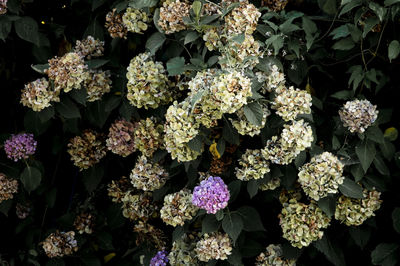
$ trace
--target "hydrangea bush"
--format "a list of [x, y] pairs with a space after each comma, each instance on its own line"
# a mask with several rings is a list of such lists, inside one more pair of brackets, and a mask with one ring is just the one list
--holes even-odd
[[400, 46], [398, 26], [400, 1], [348, 0], [289, 1], [285, 0], [194, 0], [30, 1], [0, 0], [0, 77], [2, 81], [1, 95], [0, 170], [0, 265], [341, 265], [396, 265], [400, 263], [400, 156], [398, 134], [400, 109], [397, 96]]

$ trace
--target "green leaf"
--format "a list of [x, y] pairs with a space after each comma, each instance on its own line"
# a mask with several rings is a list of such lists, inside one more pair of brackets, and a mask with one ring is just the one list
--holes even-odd
[[88, 106], [86, 114], [85, 114], [90, 123], [96, 126], [101, 129], [104, 125], [105, 124], [110, 113], [105, 111], [105, 102], [103, 101], [97, 101], [89, 103], [88, 102]]
[[71, 91], [69, 94], [76, 102], [84, 106], [86, 106], [87, 96], [87, 92], [86, 88], [82, 88], [80, 89], [76, 89]]
[[148, 7], [154, 7], [160, 1], [158, 0], [133, 0], [129, 2], [129, 6], [138, 9], [140, 9]]
[[331, 38], [334, 40], [341, 38], [347, 37], [350, 33], [347, 24], [344, 24], [334, 29], [329, 35], [334, 37]]
[[192, 8], [194, 13], [197, 18], [201, 16], [200, 15], [202, 8], [202, 3], [199, 1], [194, 1], [192, 5]]
[[385, 6], [389, 6], [397, 3], [400, 3], [400, 0], [385, 0], [384, 3]]
[[31, 166], [26, 166], [20, 177], [20, 179], [22, 183], [24, 186], [25, 190], [29, 193], [36, 189], [40, 184], [42, 176], [41, 172], [36, 168]]
[[258, 212], [255, 208], [248, 206], [244, 206], [240, 208], [237, 211], [241, 216], [243, 220], [243, 229], [250, 232], [255, 231], [265, 231], [265, 229], [262, 223], [261, 218]]
[[342, 9], [339, 14], [339, 17], [344, 14], [348, 13], [350, 11], [354, 8], [361, 5], [362, 3], [362, 1], [360, 0], [353, 0], [349, 2], [342, 7]]
[[333, 49], [338, 50], [348, 50], [352, 49], [355, 45], [355, 44], [351, 37], [346, 37], [348, 38], [342, 39], [340, 40], [335, 43], [332, 47]]
[[107, 0], [93, 0], [92, 3], [92, 11], [96, 10], [97, 8], [104, 4]]
[[357, 155], [364, 171], [366, 173], [367, 171], [374, 159], [376, 154], [375, 144], [369, 141], [363, 141], [358, 144], [355, 149]]
[[360, 186], [350, 179], [349, 178], [345, 178], [343, 182], [343, 184], [339, 185], [339, 189], [342, 194], [348, 197], [359, 199], [362, 199], [364, 196], [362, 187]]
[[353, 82], [353, 90], [354, 92], [364, 77], [364, 74], [361, 65], [356, 65], [351, 67], [350, 67], [347, 73], [351, 73], [350, 79], [349, 79], [348, 83], [349, 87]]
[[0, 212], [4, 214], [4, 215], [8, 217], [8, 213], [12, 206], [13, 202], [10, 198], [9, 200], [7, 200], [0, 202]]
[[400, 45], [399, 41], [395, 40], [394, 40], [389, 44], [388, 51], [388, 57], [390, 61], [397, 58], [400, 52]]
[[199, 38], [199, 34], [196, 32], [194, 31], [190, 31], [192, 32], [187, 33], [184, 40], [184, 45], [185, 45], [194, 41]]
[[109, 60], [103, 59], [91, 59], [93, 60], [86, 61], [86, 65], [87, 64], [89, 69], [95, 69], [99, 68], [103, 66], [109, 62]]
[[334, 245], [328, 238], [326, 234], [323, 235], [322, 239], [321, 239], [314, 243], [315, 248], [324, 254], [330, 262], [337, 266], [344, 266], [346, 265], [344, 257], [343, 252], [340, 248], [339, 245]]
[[321, 9], [326, 13], [330, 15], [334, 15], [337, 11], [336, 0], [318, 0], [318, 3]]
[[145, 47], [154, 55], [157, 50], [162, 46], [166, 39], [165, 35], [159, 32], [155, 32], [147, 39]]
[[112, 235], [109, 233], [104, 231], [100, 231], [96, 236], [98, 244], [99, 244], [99, 248], [103, 249], [104, 250], [111, 250], [115, 248], [113, 248], [112, 239]]
[[168, 75], [171, 76], [179, 75], [183, 73], [184, 72], [185, 60], [183, 57], [176, 57], [171, 59], [166, 63], [167, 67]]
[[92, 36], [93, 38], [98, 39], [102, 41], [104, 40], [104, 34], [103, 25], [102, 25], [98, 22], [96, 18], [88, 25], [88, 27], [83, 36], [85, 38], [88, 36]]
[[383, 175], [390, 175], [390, 172], [388, 168], [380, 155], [378, 154], [374, 159], [373, 163], [376, 168], [380, 174], [381, 173]]
[[381, 243], [373, 250], [371, 254], [372, 264], [377, 265], [396, 265], [397, 260], [396, 256], [397, 254], [397, 250], [400, 246], [399, 244], [395, 243]]
[[385, 140], [384, 137], [383, 132], [376, 126], [371, 126], [373, 127], [369, 127], [365, 133], [368, 139], [369, 139], [377, 143], [383, 144]]
[[379, 23], [379, 19], [376, 17], [370, 17], [366, 19], [362, 35], [364, 39], [368, 33]]
[[335, 197], [332, 195], [328, 195], [328, 196], [323, 198], [318, 201], [318, 205], [321, 209], [328, 217], [332, 217], [334, 215], [336, 207], [336, 197]]
[[351, 236], [357, 245], [362, 249], [367, 245], [369, 240], [371, 236], [371, 231], [369, 228], [361, 226], [352, 226], [349, 228], [349, 232]]
[[280, 49], [283, 47], [284, 41], [283, 37], [280, 35], [273, 35], [265, 41], [265, 43], [267, 46], [268, 48], [271, 44], [272, 45], [274, 49], [274, 53], [275, 55], [279, 54]]
[[241, 187], [241, 181], [239, 180], [234, 180], [228, 184], [228, 189], [230, 193], [230, 198], [228, 203], [232, 203], [237, 197], [239, 194]]
[[82, 172], [83, 176], [82, 181], [87, 191], [90, 193], [94, 191], [100, 183], [103, 177], [104, 173], [104, 168], [101, 166], [96, 165]]
[[202, 233], [209, 233], [217, 231], [219, 227], [219, 223], [216, 218], [215, 215], [207, 214], [204, 218], [202, 222]]
[[234, 36], [232, 39], [232, 41], [237, 42], [235, 43], [242, 44], [244, 42], [245, 38], [245, 34], [241, 34]]
[[5, 41], [11, 30], [12, 22], [5, 16], [1, 16], [0, 14], [0, 40], [1, 40]]
[[228, 213], [224, 218], [222, 221], [222, 227], [225, 232], [232, 238], [233, 242], [234, 244], [242, 231], [244, 227], [243, 220], [239, 214], [233, 213]]
[[230, 143], [235, 145], [239, 145], [239, 135], [237, 131], [230, 123], [226, 118], [224, 118], [223, 137], [224, 139]]
[[257, 102], [252, 102], [244, 106], [244, 113], [246, 117], [247, 120], [254, 125], [260, 126], [262, 125], [263, 115], [263, 110], [261, 105]]
[[24, 126], [27, 131], [30, 132], [34, 133], [36, 135], [40, 135], [44, 133], [50, 125], [50, 121], [42, 122], [41, 118], [40, 113], [30, 110], [25, 114], [24, 119]]
[[377, 3], [375, 2], [370, 2], [369, 4], [369, 8], [374, 11], [374, 12], [378, 17], [381, 22], [382, 22], [386, 14], [387, 10], [388, 9], [384, 8]]
[[343, 90], [336, 92], [333, 94], [329, 96], [336, 99], [340, 99], [345, 100], [349, 99], [353, 97], [354, 93], [353, 91], [346, 90]]
[[396, 231], [397, 232], [400, 234], [400, 208], [398, 207], [396, 207], [393, 211], [392, 213], [393, 227]]
[[317, 31], [317, 27], [315, 23], [308, 17], [307, 16], [303, 16], [302, 19], [302, 27], [306, 34], [312, 34], [316, 32]]
[[292, 19], [289, 19], [279, 26], [280, 31], [284, 34], [287, 35], [294, 31], [300, 30], [300, 27], [295, 24], [292, 24]]
[[49, 64], [47, 63], [45, 64], [43, 64], [31, 65], [31, 68], [37, 72], [41, 74], [42, 74], [46, 73], [44, 71], [49, 68]]
[[30, 17], [21, 17], [20, 19], [15, 21], [14, 23], [16, 32], [18, 36], [22, 39], [32, 43], [38, 46], [39, 46], [40, 42], [37, 22], [32, 18]]
[[53, 106], [51, 106], [44, 109], [39, 112], [38, 113], [39, 118], [43, 124], [49, 120], [54, 117], [55, 113], [55, 110]]
[[258, 189], [259, 185], [257, 181], [258, 180], [250, 180], [247, 184], [247, 190], [249, 194], [250, 198], [252, 198], [258, 193]]
[[197, 135], [197, 136], [193, 138], [193, 139], [188, 142], [188, 145], [190, 149], [197, 152], [201, 152], [203, 146], [202, 137], [199, 135]]
[[350, 170], [355, 179], [356, 182], [360, 181], [364, 176], [364, 171], [361, 165], [362, 164], [354, 164], [356, 165], [352, 165]]
[[65, 97], [58, 103], [56, 103], [56, 109], [64, 118], [69, 119], [78, 118], [82, 117], [80, 115], [79, 109], [69, 98]]

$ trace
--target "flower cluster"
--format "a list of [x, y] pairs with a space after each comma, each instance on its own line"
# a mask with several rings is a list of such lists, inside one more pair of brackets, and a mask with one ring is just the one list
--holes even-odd
[[270, 65], [270, 71], [269, 73], [261, 72], [256, 72], [256, 76], [258, 80], [262, 85], [260, 92], [264, 94], [268, 92], [272, 92], [273, 91], [277, 93], [279, 93], [286, 89], [285, 84], [286, 80], [284, 75], [279, 69], [276, 65], [272, 65], [271, 67]]
[[122, 202], [122, 198], [129, 192], [131, 188], [129, 180], [127, 177], [123, 176], [118, 180], [112, 180], [112, 181], [108, 186], [108, 194], [112, 199], [112, 201], [118, 203]]
[[199, 186], [196, 186], [193, 191], [192, 203], [199, 208], [204, 209], [209, 213], [215, 214], [219, 210], [224, 209], [228, 204], [230, 198], [230, 194], [228, 188], [228, 187], [220, 177], [214, 177], [210, 176], [205, 180], [201, 181]]
[[139, 222], [134, 225], [133, 231], [138, 234], [138, 235], [135, 242], [136, 242], [137, 247], [146, 242], [147, 243], [152, 244], [158, 249], [163, 249], [166, 245], [166, 239], [167, 239], [163, 231], [153, 226], [148, 223], [141, 221], [137, 221]]
[[96, 101], [101, 99], [102, 96], [106, 93], [110, 92], [112, 82], [110, 78], [110, 74], [109, 71], [92, 70], [88, 72], [89, 76], [89, 77], [84, 83], [87, 89], [87, 100], [90, 102]]
[[166, 104], [172, 101], [172, 93], [168, 88], [168, 80], [165, 69], [161, 62], [152, 61], [150, 53], [142, 53], [132, 59], [128, 67], [126, 76], [128, 80], [127, 86], [128, 92], [127, 97], [131, 104], [139, 108], [156, 108], [160, 105]]
[[263, 191], [270, 190], [274, 190], [280, 186], [281, 185], [281, 181], [279, 177], [274, 177], [272, 178], [271, 178], [265, 182], [266, 181], [262, 180], [263, 182], [259, 184], [259, 189]]
[[139, 189], [146, 191], [153, 191], [162, 187], [165, 183], [168, 177], [168, 174], [163, 167], [156, 163], [151, 162], [146, 156], [142, 155], [138, 159], [133, 170], [130, 175], [131, 182], [133, 186]]
[[381, 193], [375, 190], [371, 191], [363, 190], [364, 199], [356, 199], [347, 197], [343, 195], [338, 199], [335, 212], [335, 219], [340, 221], [345, 224], [349, 226], [356, 226], [361, 225], [364, 221], [373, 216], [375, 216], [375, 212], [380, 208], [382, 200], [380, 198]]
[[271, 244], [266, 247], [266, 251], [261, 253], [256, 259], [256, 261], [255, 265], [258, 266], [294, 266], [296, 265], [296, 261], [292, 259], [286, 259], [282, 258], [283, 254], [283, 251], [281, 245], [280, 245]]
[[113, 10], [107, 13], [106, 18], [105, 28], [107, 29], [109, 33], [112, 38], [126, 38], [128, 29], [127, 28], [123, 22], [122, 17], [122, 15], [117, 13], [115, 7]]
[[229, 118], [232, 124], [237, 130], [239, 134], [244, 135], [254, 136], [260, 134], [262, 127], [263, 129], [266, 123], [267, 119], [267, 118], [270, 114], [270, 111], [269, 111], [267, 106], [263, 106], [263, 115], [261, 123], [261, 125], [255, 125], [248, 121], [244, 113], [244, 108], [239, 109], [236, 113], [237, 117], [236, 119]]
[[18, 182], [19, 181], [8, 178], [5, 174], [1, 173], [0, 174], [0, 203], [6, 200], [11, 199], [13, 198], [13, 194], [17, 193], [18, 191]]
[[192, 195], [189, 190], [183, 189], [178, 192], [166, 195], [164, 199], [164, 204], [160, 211], [161, 218], [165, 223], [175, 227], [179, 225], [183, 226], [186, 220], [191, 220], [198, 210], [198, 208], [192, 204]]
[[3, 15], [7, 13], [7, 4], [8, 0], [0, 0], [0, 15]]
[[103, 142], [103, 137], [102, 135], [90, 130], [85, 130], [81, 136], [77, 136], [71, 139], [68, 145], [68, 152], [71, 156], [71, 160], [72, 160], [75, 166], [79, 167], [81, 171], [89, 168], [100, 161], [106, 154], [106, 148]]
[[86, 58], [90, 60], [93, 57], [98, 57], [103, 56], [104, 50], [104, 41], [101, 41], [97, 39], [95, 39], [91, 36], [87, 36], [87, 38], [83, 40], [77, 40], [75, 46], [73, 50], [74, 53], [76, 53], [83, 58]]
[[305, 193], [311, 198], [317, 201], [321, 198], [327, 197], [329, 193], [336, 193], [338, 190], [338, 186], [343, 183], [344, 179], [342, 175], [343, 171], [343, 165], [336, 156], [329, 152], [325, 152], [312, 158], [310, 162], [303, 165], [299, 170], [298, 177], [298, 181], [301, 185]]
[[87, 70], [88, 68], [83, 59], [78, 53], [74, 52], [70, 52], [61, 57], [55, 57], [49, 60], [48, 61], [50, 67], [44, 71], [48, 76], [54, 83], [55, 90], [58, 91], [62, 89], [67, 93], [73, 89], [81, 89], [85, 81], [90, 78]]
[[277, 12], [281, 11], [281, 10], [285, 9], [286, 5], [288, 4], [289, 0], [262, 0], [262, 1], [261, 5], [267, 7], [271, 10]]
[[287, 88], [289, 89], [284, 89], [279, 92], [276, 96], [272, 105], [272, 108], [275, 109], [277, 114], [282, 117], [283, 120], [288, 121], [293, 120], [300, 114], [311, 114], [312, 97], [308, 92], [304, 90], [295, 89], [292, 87]]
[[266, 146], [262, 151], [264, 158], [267, 159], [276, 164], [282, 164], [282, 165], [291, 163], [297, 156], [300, 152], [311, 146], [313, 139], [313, 134], [311, 126], [303, 120], [293, 121], [291, 122], [293, 123], [284, 125], [284, 128], [279, 139], [277, 136], [273, 136], [269, 141], [268, 139]]
[[163, 5], [160, 9], [160, 13], [159, 17], [158, 24], [165, 33], [168, 34], [181, 31], [186, 29], [186, 25], [184, 24], [183, 17], [189, 16], [190, 6], [186, 1], [174, 0], [166, 0]]
[[323, 232], [321, 229], [328, 227], [330, 220], [328, 216], [317, 206], [315, 202], [312, 202], [308, 205], [303, 203], [299, 203], [294, 200], [290, 200], [289, 203], [284, 203], [282, 211], [279, 215], [280, 223], [283, 233], [283, 237], [289, 241], [294, 247], [300, 248], [308, 246], [312, 242], [322, 238]]
[[86, 233], [88, 234], [92, 234], [94, 226], [95, 216], [89, 213], [83, 212], [76, 216], [74, 223], [74, 226], [76, 230], [80, 234]]
[[122, 204], [122, 213], [124, 217], [129, 219], [133, 221], [140, 219], [146, 221], [154, 215], [156, 214], [157, 206], [153, 204], [152, 196], [152, 192], [145, 192], [138, 194], [134, 194], [129, 191], [125, 195], [121, 200]]
[[37, 142], [38, 141], [34, 140], [33, 134], [21, 133], [22, 134], [13, 135], [8, 139], [4, 142], [4, 149], [6, 154], [8, 158], [16, 162], [19, 160], [24, 159], [28, 159], [30, 155], [34, 154], [36, 150]]
[[261, 153], [261, 150], [257, 149], [253, 150], [247, 149], [245, 153], [244, 153], [239, 161], [240, 168], [236, 167], [236, 176], [239, 180], [243, 180], [245, 181], [261, 179], [269, 172], [270, 172], [269, 163], [267, 160], [265, 160]]
[[28, 217], [32, 209], [31, 208], [30, 204], [25, 204], [17, 203], [16, 206], [16, 215], [20, 220], [24, 219]]
[[143, 153], [142, 154], [150, 158], [156, 150], [163, 147], [163, 133], [164, 129], [163, 125], [157, 123], [155, 117], [150, 117], [139, 121], [135, 123], [134, 138], [135, 148]]
[[147, 24], [150, 20], [146, 12], [136, 9], [128, 7], [122, 17], [123, 24], [124, 24], [128, 31], [135, 33], [142, 33], [147, 30], [148, 26]]
[[49, 258], [60, 257], [62, 257], [66, 255], [70, 255], [78, 250], [77, 242], [74, 237], [75, 237], [75, 233], [74, 231], [64, 232], [58, 232], [57, 230], [57, 232], [50, 234], [41, 244], [46, 254]]
[[195, 250], [197, 257], [200, 261], [207, 262], [210, 260], [226, 260], [232, 252], [232, 244], [229, 236], [225, 233], [214, 232], [210, 234], [204, 234], [201, 240], [197, 242]]
[[128, 121], [124, 120], [117, 120], [111, 125], [106, 143], [108, 150], [110, 150], [114, 153], [124, 157], [128, 156], [136, 150], [135, 146], [134, 135], [135, 129], [134, 124]]
[[261, 14], [255, 6], [247, 1], [241, 1], [239, 6], [233, 9], [225, 18], [225, 24], [229, 35], [235, 35], [244, 33], [247, 35], [251, 35], [256, 29], [258, 20]]
[[51, 105], [50, 102], [54, 101], [59, 102], [59, 98], [60, 90], [52, 90], [52, 89], [48, 82], [45, 78], [41, 78], [27, 84], [25, 86], [21, 93], [21, 98], [20, 102], [25, 106], [30, 108], [34, 111], [38, 112]]
[[164, 250], [160, 251], [158, 251], [156, 255], [153, 257], [152, 258], [150, 262], [150, 266], [166, 266], [169, 260], [168, 259], [168, 253]]
[[199, 234], [195, 233], [185, 233], [181, 238], [174, 241], [170, 252], [168, 256], [171, 265], [177, 265], [181, 266], [186, 265], [199, 265], [199, 262], [196, 256], [195, 247], [196, 249], [196, 243], [199, 239]]
[[340, 118], [343, 123], [343, 126], [348, 128], [350, 132], [355, 133], [353, 132], [362, 133], [373, 123], [374, 123], [378, 115], [378, 111], [376, 110], [377, 106], [372, 104], [367, 100], [357, 100], [359, 99], [351, 101], [347, 101], [343, 107], [339, 111]]

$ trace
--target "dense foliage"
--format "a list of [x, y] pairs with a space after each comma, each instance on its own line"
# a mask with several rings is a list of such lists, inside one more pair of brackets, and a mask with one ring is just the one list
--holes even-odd
[[225, 0], [219, 1], [197, 0], [74, 0], [68, 1], [0, 0], [0, 76], [1, 80], [0, 185], [0, 265], [323, 265], [396, 265], [400, 263], [400, 156], [398, 134], [400, 110], [396, 90], [399, 83], [400, 0], [346, 0]]

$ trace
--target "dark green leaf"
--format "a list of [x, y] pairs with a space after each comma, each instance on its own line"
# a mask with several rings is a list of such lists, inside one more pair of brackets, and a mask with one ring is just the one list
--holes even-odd
[[371, 231], [369, 228], [361, 226], [352, 226], [349, 228], [349, 232], [351, 236], [357, 245], [362, 249], [367, 245], [369, 240], [371, 236]]
[[345, 266], [346, 264], [344, 258], [343, 252], [340, 248], [339, 245], [334, 245], [328, 238], [326, 234], [323, 235], [322, 239], [321, 239], [314, 243], [314, 246], [327, 257], [327, 259], [335, 265], [338, 266]]
[[197, 135], [197, 136], [188, 142], [188, 145], [190, 149], [197, 152], [201, 152], [203, 146], [202, 137], [199, 135]]
[[134, 8], [139, 9], [149, 7], [154, 7], [160, 1], [158, 0], [133, 0], [129, 2], [129, 6]]
[[5, 16], [1, 16], [0, 14], [0, 40], [6, 41], [5, 40], [10, 32], [11, 30], [12, 22]]
[[194, 41], [199, 38], [199, 36], [197, 32], [192, 31], [187, 34], [186, 35], [184, 41], [184, 45], [185, 45]]
[[341, 38], [347, 37], [350, 33], [347, 24], [343, 25], [342, 25], [334, 29], [329, 35], [334, 37], [331, 38], [334, 40]]
[[338, 50], [348, 50], [352, 49], [355, 45], [355, 44], [351, 37], [346, 37], [348, 38], [342, 39], [340, 40], [335, 43], [332, 47], [333, 49]]
[[80, 113], [78, 108], [69, 98], [65, 97], [60, 102], [56, 104], [56, 109], [64, 118], [69, 119], [76, 118], [80, 118]]
[[86, 190], [90, 193], [94, 191], [102, 180], [104, 174], [104, 170], [102, 166], [97, 165], [83, 171], [83, 177], [82, 182], [84, 183]]
[[254, 125], [260, 126], [262, 125], [263, 115], [263, 110], [261, 105], [257, 102], [252, 102], [244, 106], [244, 113], [246, 117], [247, 120]]
[[94, 19], [89, 25], [85, 32], [83, 37], [85, 38], [88, 36], [92, 36], [93, 38], [101, 40], [101, 41], [105, 39], [104, 38], [103, 25], [100, 24], [97, 20], [98, 19]]
[[222, 227], [225, 232], [232, 238], [234, 244], [244, 227], [243, 220], [239, 214], [233, 213], [231, 213], [226, 215], [225, 216], [222, 222]]
[[238, 195], [240, 191], [241, 185], [241, 181], [237, 180], [233, 181], [228, 184], [228, 188], [230, 193], [230, 197], [229, 202], [230, 203], [234, 201]]
[[252, 198], [258, 193], [258, 188], [259, 186], [257, 180], [250, 180], [247, 184], [247, 190], [251, 199]]
[[390, 172], [388, 168], [380, 155], [377, 155], [374, 159], [373, 163], [377, 170], [383, 175], [390, 175]]
[[99, 245], [99, 249], [100, 248], [104, 250], [112, 250], [113, 248], [112, 239], [112, 235], [109, 233], [105, 231], [101, 231], [95, 236], [97, 237], [97, 241]]
[[231, 39], [234, 41], [239, 44], [243, 43], [243, 42], [245, 39], [245, 34], [240, 34], [235, 36]]
[[342, 7], [342, 9], [340, 13], [339, 12], [339, 17], [344, 14], [345, 14], [350, 11], [354, 8], [361, 5], [362, 1], [360, 0], [353, 0], [351, 1]]
[[399, 41], [395, 40], [394, 40], [389, 44], [388, 51], [388, 57], [390, 61], [397, 58], [400, 52], [400, 45]]
[[168, 75], [171, 76], [179, 75], [183, 73], [184, 72], [185, 60], [183, 57], [176, 57], [171, 59], [166, 63], [167, 67]]
[[166, 39], [165, 35], [159, 32], [155, 32], [147, 39], [145, 47], [154, 55], [157, 50], [162, 46]]
[[360, 161], [364, 171], [366, 173], [368, 169], [373, 161], [375, 157], [376, 151], [374, 143], [367, 141], [363, 141], [356, 146], [356, 153]]
[[36, 168], [31, 166], [26, 166], [20, 177], [20, 179], [22, 183], [24, 186], [25, 190], [29, 193], [36, 189], [40, 184], [42, 177], [42, 175], [40, 171]]
[[20, 19], [15, 21], [14, 23], [16, 32], [18, 36], [22, 39], [32, 43], [38, 46], [39, 46], [40, 42], [39, 38], [38, 25], [36, 21], [33, 18], [29, 17], [21, 17]]
[[24, 126], [27, 131], [30, 132], [34, 133], [36, 135], [40, 135], [44, 133], [50, 125], [50, 121], [42, 122], [42, 121], [38, 112], [35, 112], [31, 110], [30, 110], [25, 114], [24, 121]]
[[54, 117], [55, 113], [54, 107], [52, 106], [51, 106], [44, 109], [39, 112], [38, 113], [39, 118], [43, 124], [49, 120]]
[[318, 3], [321, 9], [326, 13], [330, 15], [334, 15], [337, 11], [336, 0], [318, 0]]
[[91, 59], [93, 60], [86, 61], [86, 65], [87, 64], [89, 69], [95, 69], [99, 68], [103, 66], [109, 62], [109, 60], [103, 59]]
[[364, 197], [363, 195], [363, 191], [362, 187], [355, 183], [355, 182], [348, 178], [345, 178], [343, 182], [343, 184], [339, 185], [339, 189], [342, 194], [348, 197], [360, 199]]
[[46, 73], [44, 71], [49, 68], [49, 64], [39, 64], [35, 65], [31, 65], [31, 68], [37, 72], [41, 74], [42, 74]]
[[377, 126], [373, 126], [368, 128], [365, 134], [366, 134], [367, 138], [377, 143], [383, 144], [382, 143], [385, 141], [384, 138], [383, 132]]
[[202, 233], [209, 233], [214, 232], [218, 230], [219, 226], [220, 223], [216, 220], [215, 215], [214, 215], [209, 214], [205, 216], [202, 222]]
[[354, 94], [354, 92], [353, 91], [345, 90], [341, 90], [343, 91], [339, 91], [331, 95], [331, 97], [338, 99], [346, 100], [352, 98]]
[[237, 145], [239, 144], [239, 135], [237, 131], [230, 123], [227, 119], [224, 119], [223, 136], [223, 138], [227, 141], [232, 144]]
[[396, 232], [400, 233], [400, 208], [398, 207], [396, 207], [393, 211], [392, 213], [393, 227], [396, 231]]
[[318, 205], [321, 209], [328, 217], [332, 217], [334, 215], [336, 207], [336, 197], [332, 195], [330, 195], [328, 196], [323, 198], [318, 201]]
[[265, 229], [262, 223], [261, 218], [258, 212], [255, 208], [248, 206], [242, 206], [244, 207], [240, 207], [237, 211], [241, 216], [243, 220], [243, 225], [244, 223], [243, 229], [246, 231], [265, 231]]
[[384, 3], [385, 6], [389, 6], [397, 3], [400, 3], [400, 0], [385, 0]]
[[386, 140], [385, 140], [383, 144], [379, 145], [380, 148], [382, 152], [382, 154], [387, 160], [391, 160], [393, 157], [395, 153], [395, 146], [390, 141]]
[[395, 243], [381, 243], [372, 251], [371, 255], [372, 263], [375, 265], [396, 265], [397, 261], [397, 256], [396, 258], [397, 251], [400, 246], [399, 244]]
[[77, 89], [71, 91], [69, 94], [76, 102], [84, 106], [86, 106], [87, 96], [87, 92], [86, 88], [82, 88], [77, 90]]
[[10, 199], [8, 200], [7, 200], [0, 202], [0, 212], [4, 214], [4, 215], [8, 217], [8, 213], [12, 206], [13, 201]]
[[350, 170], [352, 174], [353, 175], [356, 182], [360, 181], [364, 176], [364, 171], [361, 165], [359, 164], [354, 164], [356, 165], [352, 165]]

